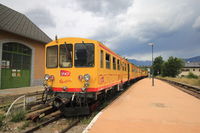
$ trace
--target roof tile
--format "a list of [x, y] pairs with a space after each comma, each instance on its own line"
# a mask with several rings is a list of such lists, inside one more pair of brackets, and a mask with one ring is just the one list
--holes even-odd
[[0, 30], [2, 30], [14, 33], [31, 39], [39, 41], [45, 43], [47, 43], [51, 41], [51, 39], [40, 29], [31, 21], [24, 15], [16, 11], [5, 6], [1, 4], [0, 5]]

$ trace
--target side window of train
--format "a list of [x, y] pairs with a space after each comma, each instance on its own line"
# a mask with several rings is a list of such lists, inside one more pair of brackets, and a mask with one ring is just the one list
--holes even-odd
[[116, 70], [116, 59], [117, 58], [113, 57], [113, 70]]
[[110, 69], [110, 55], [106, 53], [106, 68]]
[[118, 58], [117, 63], [117, 67], [119, 71], [120, 69], [120, 62]]
[[103, 68], [104, 66], [104, 53], [102, 49], [100, 52], [100, 67]]

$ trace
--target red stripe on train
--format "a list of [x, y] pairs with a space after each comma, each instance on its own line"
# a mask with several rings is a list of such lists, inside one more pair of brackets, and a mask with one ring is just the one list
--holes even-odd
[[[87, 88], [87, 92], [97, 92], [102, 90], [116, 85], [122, 82], [116, 82], [118, 83], [114, 83], [109, 85], [103, 86], [96, 88]], [[53, 91], [61, 92], [82, 92], [81, 88], [67, 88], [67, 90], [65, 91], [61, 88], [57, 87], [55, 87], [54, 86]]]

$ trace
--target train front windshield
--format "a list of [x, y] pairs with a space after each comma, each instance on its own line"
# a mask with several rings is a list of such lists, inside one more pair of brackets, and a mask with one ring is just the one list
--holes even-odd
[[[73, 67], [73, 56], [74, 58], [74, 63], [75, 67], [93, 67], [94, 65], [94, 44], [90, 43], [79, 43], [75, 44], [74, 50], [75, 52], [73, 55], [73, 45], [71, 44], [61, 44], [58, 49], [58, 47], [57, 45], [55, 46], [51, 46], [47, 47], [46, 64], [47, 68], [57, 68], [59, 63], [60, 68], [68, 68]], [[58, 61], [58, 52], [59, 54], [59, 62]], [[59, 48], [59, 53], [58, 51]]]
[[60, 59], [59, 63], [61, 68], [67, 68], [72, 67], [72, 54], [73, 56], [72, 51], [73, 51], [72, 48], [72, 44], [63, 44], [61, 45], [60, 46], [60, 56], [59, 61]]
[[47, 50], [46, 59], [47, 57], [46, 62], [46, 67], [49, 68], [56, 68], [58, 65], [58, 46], [56, 45], [57, 46], [53, 46], [47, 47]]
[[79, 44], [75, 44], [75, 67], [93, 67], [94, 65], [94, 44], [88, 43], [77, 43]]

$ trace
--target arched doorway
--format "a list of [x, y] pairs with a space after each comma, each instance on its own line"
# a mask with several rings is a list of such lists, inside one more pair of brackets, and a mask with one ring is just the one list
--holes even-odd
[[6, 43], [3, 43], [2, 50], [2, 56], [1, 75], [1, 89], [9, 88], [13, 88], [20, 87], [30, 86], [31, 68], [31, 62], [32, 50], [28, 47], [22, 44], [14, 42], [10, 42]]

